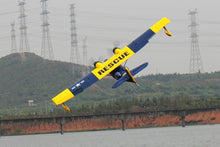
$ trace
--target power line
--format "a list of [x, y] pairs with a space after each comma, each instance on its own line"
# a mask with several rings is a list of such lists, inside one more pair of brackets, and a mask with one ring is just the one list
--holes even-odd
[[[20, 13], [20, 11], [7, 11], [5, 12], [1, 12], [0, 15], [1, 16], [15, 14]], [[36, 7], [34, 7], [32, 8], [27, 9], [25, 10], [29, 11], [32, 10], [30, 11], [34, 11], [40, 8]]]
[[0, 16], [5, 15], [7, 15], [19, 13], [19, 11], [11, 11], [7, 12], [4, 12], [0, 13]]

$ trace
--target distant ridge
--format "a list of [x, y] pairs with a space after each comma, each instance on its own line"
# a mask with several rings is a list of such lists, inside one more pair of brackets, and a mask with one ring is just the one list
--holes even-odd
[[[76, 82], [80, 79], [81, 72], [80, 70], [76, 71], [72, 69], [81, 69], [83, 66], [72, 64], [72, 63], [57, 61], [46, 60], [39, 56], [32, 53], [15, 53], [4, 57], [0, 58], [0, 108], [2, 109], [14, 107], [27, 106], [28, 100], [34, 100], [37, 106], [38, 105], [52, 104], [51, 98], [53, 97], [66, 88], [67, 88]], [[207, 98], [205, 97], [220, 97], [220, 72], [212, 72], [214, 73], [194, 74], [166, 74], [150, 75], [137, 78], [137, 81], [140, 86], [135, 86], [134, 84], [126, 83], [116, 89], [110, 88], [116, 80], [110, 79], [104, 79], [98, 82], [70, 101], [70, 106], [79, 106], [83, 104], [93, 104], [96, 102], [113, 100], [114, 99], [123, 99], [125, 100], [135, 98], [141, 99], [148, 98], [154, 98], [163, 97], [174, 98], [179, 95]]]
[[0, 58], [0, 92], [1, 90], [0, 97], [0, 107], [11, 106], [26, 105], [28, 100], [34, 100], [37, 102], [48, 100], [60, 90], [67, 86], [71, 85], [74, 80], [73, 72], [72, 70], [75, 65], [70, 63], [57, 61], [52, 61], [43, 59], [43, 58], [32, 53], [15, 53], [4, 57]]

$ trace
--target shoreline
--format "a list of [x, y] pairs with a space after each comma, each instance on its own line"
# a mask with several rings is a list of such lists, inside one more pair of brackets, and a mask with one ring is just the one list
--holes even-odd
[[[53, 122], [31, 122], [33, 123], [27, 122], [17, 122], [19, 123], [14, 123], [1, 126], [1, 136], [21, 135], [42, 134], [60, 133], [60, 124]], [[106, 118], [93, 118], [89, 119], [74, 120], [70, 122], [63, 123], [63, 130], [65, 133], [72, 132], [81, 132], [109, 130], [118, 130], [123, 129], [121, 120]], [[127, 129], [145, 128], [162, 127], [178, 126], [182, 126], [181, 116], [172, 115], [166, 114], [159, 115], [150, 115], [135, 117], [128, 118], [124, 119], [124, 128]], [[192, 114], [185, 116], [185, 122], [186, 126], [193, 125], [203, 125], [220, 124], [220, 111], [210, 111], [206, 112], [200, 112]]]
[[[5, 135], [1, 136], [0, 137], [6, 137], [19, 136], [34, 135], [40, 135], [49, 134], [47, 135], [52, 134], [60, 134], [60, 132], [49, 132], [47, 133], [39, 133], [23, 134], [18, 134], [12, 135], [14, 134], [9, 135]], [[121, 130], [120, 128], [117, 128], [113, 129], [102, 129], [92, 130], [88, 130], [72, 131], [65, 131], [65, 133], [72, 133], [85, 132], [89, 132], [104, 131], [108, 131]], [[144, 129], [162, 128], [171, 127], [183, 127], [179, 125], [175, 125], [177, 126], [152, 126], [151, 128], [151, 126], [136, 128], [127, 128], [126, 130]], [[211, 125], [209, 126], [214, 125], [220, 125], [220, 123], [216, 123], [218, 124], [194, 124], [188, 125], [185, 127], [198, 126], [204, 126]]]

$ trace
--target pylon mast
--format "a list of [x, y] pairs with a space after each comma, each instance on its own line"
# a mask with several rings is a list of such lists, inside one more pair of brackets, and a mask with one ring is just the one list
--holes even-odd
[[78, 64], [80, 64], [80, 56], [78, 48], [77, 36], [76, 29], [76, 24], [75, 17], [74, 8], [75, 8], [74, 4], [71, 4], [70, 7], [70, 13], [71, 21], [70, 19], [71, 27], [71, 45], [70, 58], [70, 62]]
[[86, 65], [87, 65], [87, 45], [86, 44], [87, 38], [86, 36], [83, 40], [83, 47], [82, 45], [83, 51], [83, 64]]
[[26, 19], [24, 18], [26, 18], [24, 6], [25, 5], [25, 1], [21, 1], [19, 2], [20, 10], [20, 17], [19, 15], [20, 21], [20, 47], [19, 51], [22, 52], [29, 52], [30, 50], [28, 42], [27, 33]]
[[189, 68], [190, 73], [204, 72], [203, 67], [202, 60], [200, 54], [199, 45], [198, 41], [197, 28], [198, 24], [196, 22], [196, 17], [197, 11], [195, 10], [189, 12], [191, 23], [189, 26], [191, 29], [191, 43], [190, 60], [190, 70]]
[[42, 18], [42, 39], [41, 52], [41, 56], [48, 59], [54, 59], [54, 57], [52, 45], [50, 37], [49, 28], [48, 17], [49, 12], [47, 10], [47, 1], [49, 0], [41, 0], [42, 6], [42, 14], [41, 12]]
[[16, 40], [15, 27], [14, 29], [15, 25], [15, 24], [13, 21], [11, 24], [11, 53], [13, 53], [17, 52], [17, 47]]

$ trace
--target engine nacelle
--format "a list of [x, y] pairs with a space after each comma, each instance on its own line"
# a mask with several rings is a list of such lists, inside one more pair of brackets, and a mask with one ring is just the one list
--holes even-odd
[[121, 78], [126, 71], [124, 67], [121, 65], [119, 66], [113, 70], [110, 74], [111, 76], [117, 80]]
[[94, 61], [94, 67], [97, 68], [101, 68], [102, 67], [102, 63], [100, 61], [96, 61], [95, 63]]
[[121, 53], [121, 49], [117, 47], [116, 46], [113, 50], [113, 53], [116, 54], [120, 54]]

